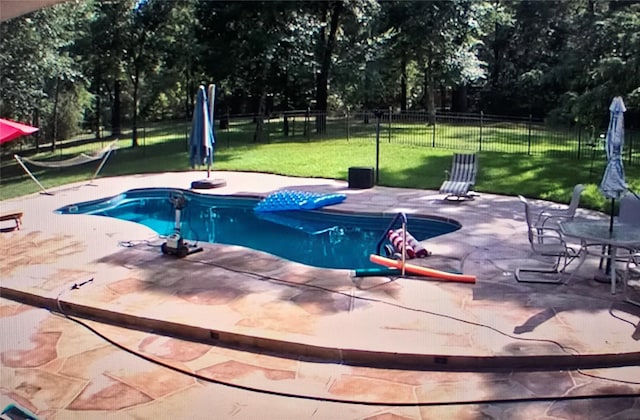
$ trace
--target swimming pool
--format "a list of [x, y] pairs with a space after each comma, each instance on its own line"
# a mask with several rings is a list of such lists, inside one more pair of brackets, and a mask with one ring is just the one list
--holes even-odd
[[[160, 235], [168, 235], [174, 232], [175, 218], [175, 209], [170, 199], [171, 195], [180, 194], [186, 199], [186, 205], [181, 211], [181, 233], [184, 238], [193, 241], [238, 245], [265, 252], [290, 260], [317, 267], [347, 269], [367, 268], [377, 266], [369, 261], [369, 254], [375, 253], [377, 244], [395, 215], [349, 214], [326, 210], [256, 213], [253, 209], [260, 200], [256, 198], [237, 196], [205, 195], [185, 190], [152, 188], [146, 189], [130, 190], [113, 197], [65, 206], [56, 211], [62, 214], [87, 214], [110, 217], [140, 223], [152, 229]], [[408, 231], [419, 241], [455, 231], [460, 228], [460, 223], [447, 219], [419, 217], [408, 215]]]

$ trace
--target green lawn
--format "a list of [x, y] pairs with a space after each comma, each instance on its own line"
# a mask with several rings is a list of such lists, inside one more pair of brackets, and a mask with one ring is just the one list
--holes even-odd
[[[343, 138], [301, 139], [290, 140], [272, 130], [269, 143], [255, 143], [249, 140], [253, 125], [246, 122], [233, 124], [230, 129], [217, 133], [217, 146], [213, 168], [217, 170], [262, 172], [294, 176], [330, 178], [346, 180], [349, 166], [376, 166], [376, 150], [375, 137], [365, 133], [358, 137]], [[525, 153], [483, 151], [479, 152], [479, 171], [476, 191], [510, 195], [521, 194], [533, 198], [542, 198], [560, 202], [568, 202], [574, 184], [581, 183], [588, 185], [581, 202], [582, 207], [607, 210], [609, 205], [597, 190], [606, 163], [603, 153], [598, 153], [592, 165], [591, 159], [578, 160], [559, 157], [551, 146], [547, 152], [529, 156]], [[120, 140], [120, 148], [109, 160], [101, 176], [189, 170], [186, 136], [187, 124], [167, 124], [146, 130], [140, 141], [141, 147], [130, 148], [130, 140]], [[444, 170], [450, 168], [452, 154], [457, 150], [381, 141], [379, 152], [379, 185], [437, 190], [443, 179]], [[3, 159], [1, 169], [0, 200], [37, 192], [38, 188], [21, 170], [13, 160]], [[37, 171], [45, 188], [88, 179], [98, 165], [96, 161], [83, 167]], [[82, 151], [99, 149], [100, 145], [92, 144], [65, 149], [52, 154], [42, 153], [36, 159], [71, 157]], [[626, 167], [627, 179], [634, 190], [640, 190], [640, 167]], [[492, 128], [496, 137], [509, 139], [509, 129]], [[469, 151], [467, 143], [459, 151]]]

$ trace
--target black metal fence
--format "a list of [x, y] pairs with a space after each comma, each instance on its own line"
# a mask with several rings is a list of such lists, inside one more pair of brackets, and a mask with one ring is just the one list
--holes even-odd
[[[252, 115], [217, 115], [216, 136], [218, 147], [265, 142], [325, 140], [376, 141], [420, 147], [426, 147], [464, 151], [482, 151], [534, 155], [544, 155], [593, 160], [596, 155], [601, 156], [604, 152], [604, 139], [607, 127], [586, 127], [578, 125], [570, 127], [553, 127], [532, 118], [517, 118], [483, 114], [463, 114], [439, 112], [433, 115], [421, 111], [363, 110], [328, 114], [305, 110], [274, 113], [265, 119]], [[138, 144], [143, 148], [157, 143], [183, 142], [186, 148], [191, 124], [188, 120], [154, 123], [143, 123], [138, 130]], [[623, 153], [623, 160], [626, 165], [640, 165], [640, 131], [626, 129]], [[28, 137], [23, 140], [4, 144], [0, 153], [4, 159], [11, 157], [11, 153], [35, 154], [35, 141]], [[88, 137], [58, 142], [61, 154], [63, 149], [84, 144], [88, 149], [101, 147], [107, 139], [98, 142]], [[126, 147], [130, 142], [131, 131], [125, 131], [120, 137], [119, 146]], [[47, 151], [49, 144], [40, 144], [40, 150]]]
[[[289, 141], [300, 141], [316, 139], [346, 139], [350, 141], [371, 141], [377, 138], [381, 141], [412, 146], [475, 151], [487, 151], [536, 155], [544, 154], [579, 159], [592, 159], [596, 153], [603, 153], [606, 127], [586, 127], [579, 125], [568, 127], [554, 127], [532, 118], [517, 118], [483, 114], [436, 113], [430, 116], [427, 112], [413, 111], [362, 111], [328, 114], [302, 110], [274, 114], [262, 120], [260, 132], [251, 132], [258, 123], [255, 116], [224, 116], [217, 132], [217, 139], [230, 144], [239, 140], [260, 142]], [[640, 165], [640, 131], [625, 129], [624, 163], [628, 165]]]

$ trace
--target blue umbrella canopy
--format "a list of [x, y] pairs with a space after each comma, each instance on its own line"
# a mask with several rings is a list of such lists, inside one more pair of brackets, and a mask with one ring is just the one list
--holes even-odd
[[198, 90], [197, 98], [192, 121], [192, 127], [189, 140], [190, 158], [190, 164], [193, 169], [197, 165], [207, 165], [208, 173], [213, 160], [213, 153], [215, 140], [213, 132], [212, 121], [210, 114], [209, 101], [208, 102], [206, 91], [204, 86], [200, 86]]
[[626, 108], [621, 97], [614, 97], [610, 106], [610, 121], [606, 137], [605, 147], [608, 161], [600, 186], [600, 190], [606, 198], [615, 199], [619, 199], [623, 193], [627, 191], [628, 187], [625, 181], [625, 176], [622, 161], [622, 153], [624, 138], [624, 114]]

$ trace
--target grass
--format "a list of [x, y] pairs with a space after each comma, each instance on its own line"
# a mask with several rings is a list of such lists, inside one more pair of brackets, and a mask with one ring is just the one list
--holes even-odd
[[[274, 130], [268, 143], [255, 143], [250, 141], [253, 125], [246, 122], [236, 122], [227, 130], [219, 133], [213, 169], [223, 171], [253, 171], [303, 177], [314, 177], [346, 180], [349, 166], [376, 166], [376, 138], [365, 132], [346, 138], [335, 137], [318, 139], [286, 138]], [[486, 151], [479, 152], [479, 173], [475, 191], [509, 195], [522, 194], [531, 198], [540, 198], [563, 203], [568, 202], [574, 185], [581, 182], [587, 186], [581, 202], [582, 207], [608, 211], [609, 205], [597, 188], [606, 164], [603, 153], [598, 153], [594, 160], [588, 159], [579, 160], [558, 156], [555, 148], [549, 146], [547, 151], [530, 156], [525, 153]], [[181, 171], [190, 170], [186, 141], [187, 123], [170, 125], [166, 124], [147, 129], [140, 141], [143, 147], [123, 147], [129, 140], [121, 140], [119, 150], [110, 158], [102, 172], [101, 177], [143, 173]], [[456, 150], [381, 141], [379, 149], [379, 185], [425, 189], [437, 189], [442, 182], [445, 169], [450, 169], [452, 152], [468, 150], [468, 144], [461, 139], [461, 150]], [[2, 159], [1, 171], [0, 200], [37, 192], [38, 188], [22, 171], [13, 160]], [[35, 172], [47, 188], [88, 179], [97, 167], [97, 161], [80, 167]], [[59, 159], [76, 155], [82, 151], [99, 149], [101, 144], [85, 144], [64, 149], [53, 154], [45, 153], [37, 155], [37, 159]], [[633, 190], [640, 190], [640, 166], [626, 167], [627, 180]], [[494, 127], [495, 138], [513, 142], [507, 127], [503, 131]], [[303, 127], [295, 128], [301, 135]]]

